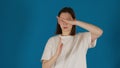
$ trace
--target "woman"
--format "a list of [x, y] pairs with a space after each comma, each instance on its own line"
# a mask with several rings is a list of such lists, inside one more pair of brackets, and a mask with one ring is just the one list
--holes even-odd
[[[88, 48], [92, 48], [95, 47], [97, 38], [98, 38], [102, 35], [103, 31], [98, 27], [91, 24], [86, 23], [81, 21], [76, 20], [75, 15], [75, 14], [72, 8], [68, 7], [64, 7], [63, 10], [62, 8], [58, 14], [57, 18], [58, 20], [56, 34], [58, 34], [54, 36], [49, 39], [46, 45], [42, 58], [41, 57], [42, 63], [42, 68], [87, 68], [86, 60], [86, 56]], [[75, 27], [78, 26], [87, 30], [89, 31], [87, 32], [80, 32], [76, 34], [75, 31], [76, 30]]]

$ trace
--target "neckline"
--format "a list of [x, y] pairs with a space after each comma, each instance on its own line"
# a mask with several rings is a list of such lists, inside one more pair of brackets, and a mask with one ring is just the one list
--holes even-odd
[[64, 38], [72, 38], [74, 36], [70, 35], [63, 35], [59, 34], [59, 37]]

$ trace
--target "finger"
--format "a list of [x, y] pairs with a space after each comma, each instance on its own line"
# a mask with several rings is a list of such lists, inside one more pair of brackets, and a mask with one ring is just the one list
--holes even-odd
[[58, 21], [59, 20], [63, 20], [63, 18], [57, 16]]
[[60, 47], [62, 50], [63, 45], [62, 43]]
[[61, 37], [59, 37], [60, 42], [61, 41]]
[[[63, 21], [62, 20], [60, 17], [56, 16], [57, 20], [59, 21]], [[58, 23], [59, 23], [60, 22], [58, 22]]]
[[60, 47], [61, 43], [61, 37], [59, 37], [59, 41], [58, 44]]
[[61, 20], [63, 19], [57, 16], [55, 17], [59, 20]]
[[58, 20], [58, 24], [60, 24], [60, 20], [58, 16], [56, 16], [57, 20]]
[[58, 18], [60, 17], [56, 16], [57, 19], [60, 19]]
[[69, 23], [69, 21], [64, 19], [62, 19], [63, 22], [68, 23]]

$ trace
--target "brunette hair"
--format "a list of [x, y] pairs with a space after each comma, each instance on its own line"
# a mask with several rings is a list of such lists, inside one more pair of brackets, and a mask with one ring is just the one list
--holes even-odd
[[[65, 7], [63, 8], [59, 11], [58, 16], [59, 17], [61, 13], [67, 12], [68, 13], [72, 16], [73, 19], [76, 19], [75, 14], [72, 8], [70, 7]], [[59, 24], [57, 22], [56, 34], [62, 34], [62, 30]], [[76, 26], [74, 25], [73, 24], [72, 29], [70, 35], [75, 35], [76, 33]]]

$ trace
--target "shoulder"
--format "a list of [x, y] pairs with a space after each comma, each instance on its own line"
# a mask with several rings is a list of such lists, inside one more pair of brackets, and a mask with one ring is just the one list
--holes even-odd
[[89, 32], [80, 32], [76, 34], [75, 37], [76, 38], [86, 38], [86, 39], [91, 37], [91, 33]]
[[76, 36], [83, 36], [90, 35], [90, 32], [80, 32], [75, 35]]
[[51, 36], [48, 40], [49, 41], [53, 41], [59, 38], [59, 35], [53, 35], [55, 36]]

